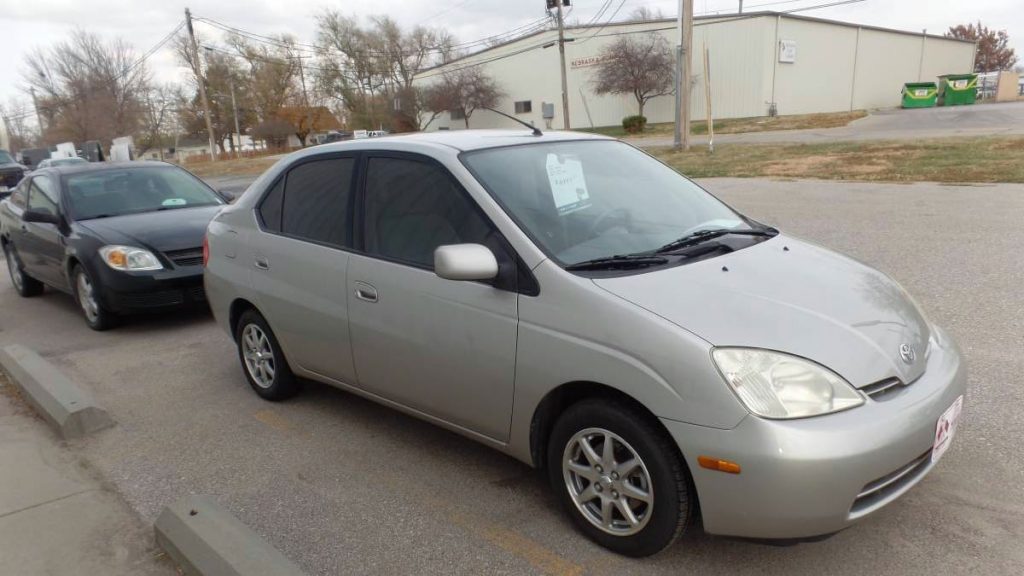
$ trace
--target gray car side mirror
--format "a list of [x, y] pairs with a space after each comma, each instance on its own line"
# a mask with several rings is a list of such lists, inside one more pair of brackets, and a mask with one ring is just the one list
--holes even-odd
[[436, 275], [442, 278], [461, 281], [472, 280], [489, 280], [495, 278], [498, 273], [498, 262], [492, 251], [488, 248], [479, 244], [458, 244], [441, 246], [436, 249], [434, 255], [434, 267]]

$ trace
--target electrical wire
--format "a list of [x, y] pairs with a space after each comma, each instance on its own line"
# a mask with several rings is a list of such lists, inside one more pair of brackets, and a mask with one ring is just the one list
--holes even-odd
[[181, 20], [171, 31], [133, 63], [126, 68], [122, 73], [115, 78], [115, 81], [120, 80], [126, 77], [144, 63], [147, 59], [151, 57], [177, 34], [185, 25], [185, 21]]

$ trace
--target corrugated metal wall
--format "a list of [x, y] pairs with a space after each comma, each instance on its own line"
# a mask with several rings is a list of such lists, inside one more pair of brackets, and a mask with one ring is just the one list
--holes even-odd
[[[898, 106], [903, 82], [932, 79], [940, 73], [969, 71], [973, 67], [974, 44], [783, 15], [767, 14], [742, 18], [699, 19], [694, 27], [693, 54], [692, 114], [695, 121], [705, 118], [703, 52], [705, 44], [709, 50], [712, 82], [712, 111], [715, 119], [766, 116], [770, 102], [776, 102], [779, 114], [800, 114]], [[547, 31], [448, 65], [448, 69], [481, 62], [507, 95], [498, 108], [513, 114], [515, 101], [531, 101], [533, 111], [515, 116], [542, 128], [548, 127], [542, 116], [543, 103], [555, 104], [555, 116], [549, 127], [562, 128], [561, 89], [557, 45], [540, 48], [557, 40], [556, 32]], [[674, 53], [677, 35], [673, 21], [659, 21], [567, 30], [567, 36], [576, 40], [566, 44], [571, 123], [572, 128], [618, 125], [623, 117], [637, 112], [637, 104], [633, 96], [597, 96], [593, 91], [594, 62], [604, 48], [627, 33], [663, 34]], [[651, 100], [644, 111], [650, 123], [673, 121], [674, 96], [668, 95]], [[516, 127], [515, 122], [486, 111], [478, 111], [471, 119], [472, 128]], [[779, 62], [780, 41], [796, 42], [796, 62]], [[443, 114], [428, 129], [463, 129], [464, 123]], [[418, 82], [436, 82], [444, 68], [423, 73]]]

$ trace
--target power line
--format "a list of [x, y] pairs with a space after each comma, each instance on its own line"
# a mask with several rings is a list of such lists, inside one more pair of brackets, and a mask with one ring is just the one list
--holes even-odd
[[604, 24], [593, 34], [589, 36], [583, 40], [578, 43], [580, 44], [585, 43], [604, 30], [604, 28], [608, 26], [625, 4], [626, 0], [621, 0], [620, 4]]
[[115, 80], [120, 80], [126, 77], [145, 62], [148, 58], [152, 57], [155, 53], [175, 36], [182, 28], [186, 22], [182, 20], [166, 35], [158, 42], [133, 63], [126, 68]]

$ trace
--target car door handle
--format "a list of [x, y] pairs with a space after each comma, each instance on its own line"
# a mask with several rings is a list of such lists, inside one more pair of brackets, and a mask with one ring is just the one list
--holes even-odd
[[267, 259], [263, 258], [256, 258], [254, 262], [254, 266], [258, 269], [263, 270], [269, 270], [269, 263]]
[[355, 295], [358, 299], [375, 304], [378, 300], [378, 295], [377, 291], [373, 286], [360, 282], [356, 282]]

